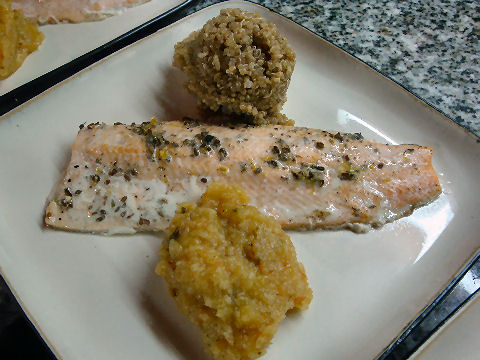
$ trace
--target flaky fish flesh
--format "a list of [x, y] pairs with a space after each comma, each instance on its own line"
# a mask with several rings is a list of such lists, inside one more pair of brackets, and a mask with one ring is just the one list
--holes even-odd
[[87, 21], [102, 20], [110, 16], [116, 15], [124, 11], [126, 8], [147, 2], [148, 0], [12, 0], [12, 8], [23, 10], [25, 17], [33, 19], [40, 24], [66, 22], [78, 23]]
[[275, 217], [285, 229], [348, 228], [359, 231], [367, 227], [376, 227], [410, 214], [416, 208], [430, 202], [442, 192], [439, 179], [432, 165], [432, 148], [414, 145], [387, 145], [365, 140], [359, 134], [337, 133], [300, 127], [282, 126], [253, 127], [244, 125], [220, 126], [206, 125], [188, 119], [184, 121], [156, 122], [126, 125], [118, 123], [114, 125], [92, 124], [82, 127], [73, 145], [70, 162], [60, 183], [46, 209], [45, 221], [48, 226], [68, 230], [92, 232], [125, 233], [162, 230], [166, 228], [179, 203], [198, 200], [210, 182], [221, 181], [237, 184], [244, 188], [256, 206], [264, 213]]

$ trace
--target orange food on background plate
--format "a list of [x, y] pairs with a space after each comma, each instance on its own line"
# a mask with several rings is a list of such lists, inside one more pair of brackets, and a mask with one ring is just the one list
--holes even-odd
[[25, 18], [21, 10], [12, 10], [10, 0], [0, 0], [0, 80], [8, 77], [16, 71], [23, 63], [26, 57], [38, 48], [44, 39], [44, 35], [38, 29], [37, 25], [31, 21]]

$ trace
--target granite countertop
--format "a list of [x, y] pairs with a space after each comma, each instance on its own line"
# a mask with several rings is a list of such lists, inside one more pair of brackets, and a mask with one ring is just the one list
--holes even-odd
[[[255, 2], [282, 14], [327, 39], [409, 89], [480, 138], [480, 119], [478, 113], [480, 109], [480, 3], [476, 1], [434, 0], [427, 2], [417, 0], [400, 2], [383, 0], [347, 2], [302, 1], [256, 0]], [[27, 349], [26, 358], [47, 359], [53, 358], [22, 316], [18, 306], [0, 279], [0, 353], [5, 354], [6, 349], [16, 348], [16, 355], [22, 356], [21, 349]], [[219, 0], [206, 0], [198, 3], [186, 12], [188, 14], [209, 5], [219, 2]]]
[[[374, 1], [306, 1], [254, 0], [254, 2], [264, 6], [302, 25], [367, 63], [374, 68], [401, 84], [478, 137], [480, 137], [480, 43], [480, 2], [472, 0], [395, 1], [378, 0]], [[189, 13], [221, 1], [217, 0], [206, 0], [195, 6]]]

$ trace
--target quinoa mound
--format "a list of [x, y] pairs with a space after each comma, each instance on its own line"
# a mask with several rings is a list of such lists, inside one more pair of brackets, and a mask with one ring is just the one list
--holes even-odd
[[223, 9], [218, 16], [210, 20], [199, 30], [192, 33], [185, 39], [175, 45], [175, 49], [173, 65], [185, 72], [188, 77], [186, 84], [187, 90], [196, 95], [200, 106], [206, 109], [228, 115], [232, 115], [257, 125], [274, 124], [293, 125], [293, 121], [279, 112], [286, 100], [286, 94], [295, 65], [295, 52], [281, 35], [275, 25], [267, 22], [257, 14], [246, 12], [240, 9]]
[[185, 203], [180, 205], [166, 233], [166, 238], [160, 251], [160, 261], [155, 271], [164, 277], [180, 311], [189, 317], [192, 322], [200, 327], [207, 350], [217, 360], [256, 359], [264, 353], [286, 313], [289, 309], [307, 309], [312, 298], [312, 291], [309, 286], [303, 265], [297, 260], [295, 249], [290, 239], [273, 217], [262, 214], [257, 208], [248, 205], [249, 198], [241, 187], [222, 183], [213, 183], [207, 189], [199, 203]]

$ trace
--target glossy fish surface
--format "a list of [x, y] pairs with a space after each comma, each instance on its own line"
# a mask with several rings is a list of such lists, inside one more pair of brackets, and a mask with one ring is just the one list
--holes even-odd
[[92, 124], [81, 128], [73, 145], [71, 159], [63, 177], [46, 209], [45, 222], [48, 226], [68, 230], [92, 232], [121, 233], [164, 230], [173, 216], [178, 204], [187, 201], [197, 201], [210, 183], [217, 181], [229, 182], [242, 186], [251, 198], [251, 203], [264, 213], [275, 217], [284, 229], [345, 228], [360, 231], [379, 226], [410, 214], [416, 208], [430, 202], [442, 192], [439, 179], [432, 165], [433, 149], [415, 145], [387, 145], [365, 140], [358, 134], [338, 133], [299, 127], [283, 126], [256, 127], [243, 125], [221, 126], [205, 125], [188, 119], [184, 121], [156, 122], [126, 125], [118, 123], [114, 125]]

